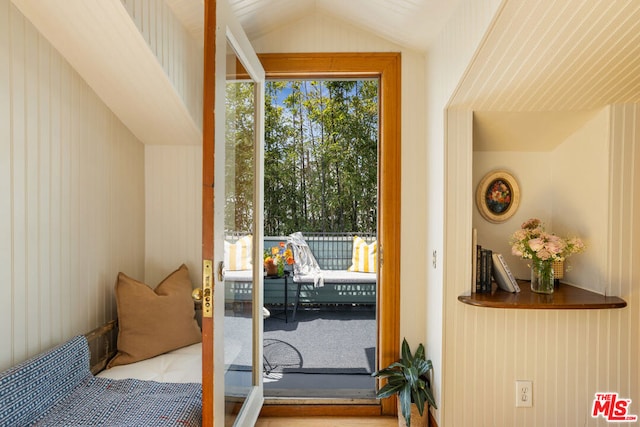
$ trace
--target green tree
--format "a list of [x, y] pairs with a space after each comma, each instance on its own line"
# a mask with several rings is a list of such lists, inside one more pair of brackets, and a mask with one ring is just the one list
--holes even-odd
[[233, 82], [226, 85], [225, 164], [225, 229], [236, 231], [252, 231], [253, 199], [255, 124], [253, 111], [255, 110], [254, 99], [255, 84], [251, 82]]
[[295, 231], [344, 231], [375, 232], [377, 223], [378, 80], [350, 80], [346, 81], [269, 81], [266, 88], [265, 131], [265, 235], [285, 235]]

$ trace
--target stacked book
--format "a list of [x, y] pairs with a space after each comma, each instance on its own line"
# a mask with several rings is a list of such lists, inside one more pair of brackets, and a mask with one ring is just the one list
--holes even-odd
[[520, 289], [503, 256], [499, 253], [495, 253], [490, 249], [484, 248], [477, 243], [477, 234], [474, 229], [472, 247], [473, 251], [472, 258], [472, 292], [479, 293], [492, 293], [492, 284], [494, 280], [498, 287], [503, 290], [509, 292], [520, 292]]

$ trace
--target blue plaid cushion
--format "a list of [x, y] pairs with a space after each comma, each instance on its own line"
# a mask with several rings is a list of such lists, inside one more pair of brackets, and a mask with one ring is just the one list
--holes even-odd
[[0, 426], [22, 426], [29, 425], [45, 411], [56, 404], [70, 393], [85, 379], [92, 376], [89, 370], [89, 350], [85, 337], [78, 336], [65, 343], [11, 368], [0, 374]]

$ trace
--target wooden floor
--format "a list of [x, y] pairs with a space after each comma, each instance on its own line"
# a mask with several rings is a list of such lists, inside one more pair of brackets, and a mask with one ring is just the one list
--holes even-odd
[[325, 416], [321, 417], [260, 417], [255, 425], [257, 427], [297, 427], [301, 426], [310, 427], [397, 427], [398, 423], [397, 417], [338, 417]]

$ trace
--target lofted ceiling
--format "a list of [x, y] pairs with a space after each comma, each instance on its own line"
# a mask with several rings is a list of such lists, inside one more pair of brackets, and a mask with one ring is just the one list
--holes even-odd
[[[507, 146], [517, 150], [547, 150], [561, 142], [604, 106], [619, 103], [640, 103], [640, 0], [503, 0], [494, 18], [449, 103], [449, 107], [475, 111], [475, 150], [492, 150]], [[187, 117], [172, 127], [173, 135], [153, 128], [158, 116], [147, 117], [151, 100], [158, 97], [157, 93], [168, 94], [166, 98], [158, 98], [155, 104], [175, 106], [174, 110], [165, 108], [169, 117], [186, 117], [165, 79], [150, 80], [152, 68], [159, 68], [144, 46], [144, 42], [117, 4], [119, 0], [103, 0], [97, 2], [42, 0], [12, 0], [89, 81], [95, 76], [97, 83], [91, 85], [115, 111], [122, 111], [122, 118], [142, 140], [167, 141], [198, 139], [198, 131]], [[254, 39], [314, 14], [322, 14], [392, 41], [403, 47], [424, 53], [463, 0], [229, 0], [232, 8], [250, 39]], [[203, 20], [204, 0], [165, 0], [196, 40], [203, 40]], [[108, 7], [119, 27], [107, 22], [104, 9]], [[141, 79], [132, 79], [131, 69], [140, 70]], [[147, 96], [122, 97], [122, 93], [136, 94], [145, 91]], [[112, 90], [116, 82], [121, 90]], [[143, 66], [130, 66], [141, 61]]]
[[[455, 93], [451, 99], [450, 106], [474, 111], [474, 149], [479, 150], [501, 150], [507, 148], [520, 151], [539, 151], [552, 149], [592, 117], [595, 111], [611, 104], [640, 102], [640, 0], [575, 0], [553, 1], [504, 0]], [[430, 44], [461, 2], [437, 0], [229, 0], [232, 8], [250, 39], [257, 38], [312, 14], [325, 14], [355, 27], [369, 31], [405, 47], [426, 52]], [[179, 3], [191, 0], [168, 0]]]
[[[640, 102], [640, 0], [539, 0], [504, 0], [451, 100], [450, 106], [480, 111], [581, 111], [597, 109], [612, 103]], [[409, 48], [426, 52], [430, 44], [460, 4], [460, 0], [229, 0], [232, 8], [250, 39], [257, 38], [315, 13], [325, 14]], [[196, 38], [202, 38], [202, 20], [203, 0], [166, 0]]]
[[461, 0], [228, 0], [249, 39], [260, 37], [276, 29], [315, 13], [324, 14], [370, 32], [405, 47], [420, 51], [426, 51], [430, 43], [443, 27], [457, 7]]

